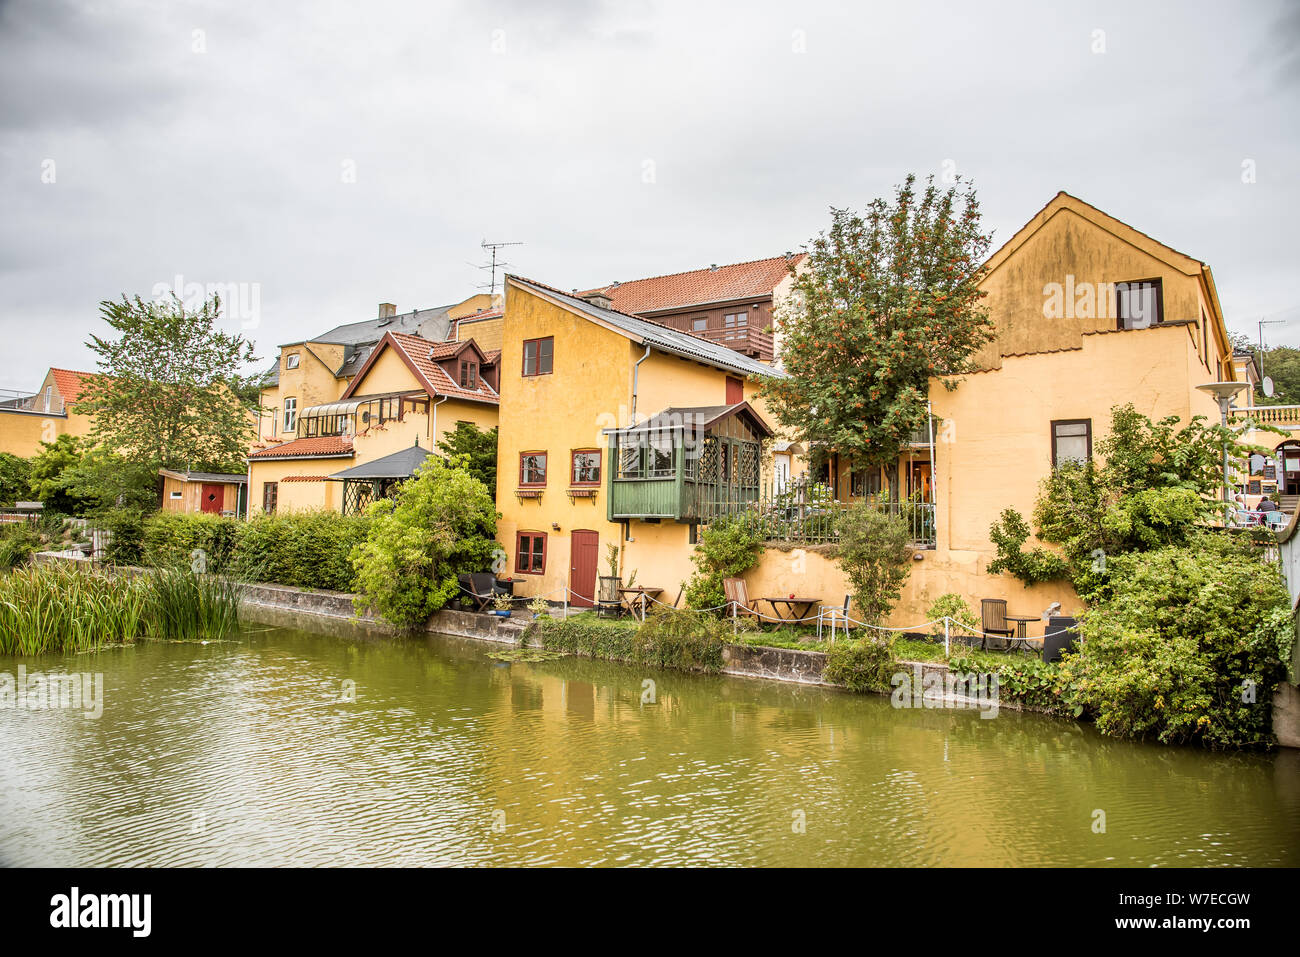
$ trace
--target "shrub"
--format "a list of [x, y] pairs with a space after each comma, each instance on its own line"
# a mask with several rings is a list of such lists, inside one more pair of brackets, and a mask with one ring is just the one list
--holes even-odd
[[1023, 516], [1015, 509], [1007, 508], [1002, 511], [999, 521], [990, 527], [990, 538], [997, 551], [997, 557], [988, 563], [987, 570], [990, 574], [1009, 573], [1026, 584], [1032, 584], [1068, 578], [1070, 574], [1070, 565], [1057, 554], [1041, 547], [1025, 550], [1023, 546], [1030, 536], [1030, 530]]
[[486, 486], [467, 472], [459, 460], [451, 465], [436, 457], [430, 457], [420, 466], [414, 478], [402, 485], [395, 500], [380, 500], [366, 509], [373, 522], [366, 539], [351, 552], [358, 593], [353, 605], [359, 613], [372, 608], [388, 622], [403, 628], [417, 628], [458, 593], [457, 574], [477, 572], [489, 568], [497, 547], [494, 539], [498, 514]]
[[235, 545], [237, 522], [233, 519], [206, 514], [189, 514], [170, 512], [158, 512], [144, 520], [141, 546], [143, 563], [155, 567], [193, 566], [196, 571], [223, 572], [229, 569]]
[[31, 462], [12, 453], [0, 452], [0, 507], [12, 507], [18, 500], [30, 500], [33, 494], [30, 484], [31, 470]]
[[17, 523], [0, 525], [0, 570], [9, 569], [19, 565], [25, 564], [40, 542], [40, 537], [32, 526], [25, 521]]
[[661, 607], [649, 615], [643, 624], [608, 621], [586, 614], [564, 619], [541, 619], [534, 623], [532, 631], [543, 649], [656, 667], [705, 672], [719, 672], [723, 665], [723, 644], [729, 629], [728, 624], [712, 614], [693, 610]]
[[293, 587], [345, 591], [353, 590], [355, 572], [350, 559], [354, 548], [366, 540], [372, 520], [365, 516], [346, 516], [330, 511], [309, 511], [270, 515], [259, 515], [237, 526], [233, 571], [247, 581], [273, 582]]
[[108, 532], [108, 539], [105, 549], [105, 560], [116, 565], [138, 565], [144, 561], [144, 525], [146, 517], [143, 512], [136, 509], [123, 507], [106, 510], [99, 515], [97, 522], [101, 528]]
[[868, 624], [877, 624], [887, 616], [900, 595], [912, 564], [911, 529], [906, 517], [895, 515], [869, 501], [862, 501], [844, 509], [838, 519], [839, 542], [835, 554], [853, 590], [855, 603]]
[[[930, 630], [932, 635], [942, 638], [944, 634], [943, 618], [950, 618], [976, 631], [981, 627], [981, 622], [974, 614], [963, 597], [955, 593], [944, 593], [928, 607], [927, 616], [934, 623]], [[952, 638], [969, 638], [972, 632], [950, 627], [949, 633]]]
[[866, 638], [842, 641], [833, 645], [827, 653], [824, 677], [829, 682], [845, 686], [854, 691], [890, 691], [892, 677], [898, 670], [898, 660], [895, 654], [894, 640], [891, 636], [884, 638]]
[[696, 568], [685, 588], [686, 605], [694, 609], [715, 608], [725, 603], [726, 599], [723, 583], [724, 578], [737, 577], [756, 566], [763, 550], [761, 538], [734, 517], [723, 517], [705, 527], [691, 559]]
[[1251, 545], [1230, 535], [1202, 532], [1188, 543], [1110, 559], [1107, 570], [1109, 594], [1080, 617], [1084, 653], [1066, 657], [1063, 667], [1079, 689], [1079, 699], [1094, 715], [1102, 733], [1119, 737], [1154, 738], [1164, 743], [1198, 743], [1211, 748], [1264, 746], [1271, 743], [1271, 697], [1285, 670], [1294, 633], [1287, 592], [1277, 567], [1264, 561]]

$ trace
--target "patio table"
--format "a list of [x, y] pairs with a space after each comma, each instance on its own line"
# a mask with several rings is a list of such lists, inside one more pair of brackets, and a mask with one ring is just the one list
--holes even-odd
[[[812, 620], [807, 617], [812, 606], [820, 604], [821, 598], [804, 598], [791, 596], [782, 598], [770, 597], [762, 599], [772, 606], [775, 616], [780, 620], [790, 622]], [[785, 606], [786, 614], [782, 614], [779, 606]], [[802, 611], [796, 612], [796, 608], [801, 606]]]
[[1016, 622], [1016, 636], [1009, 641], [1008, 650], [1017, 650], [1015, 645], [1020, 644], [1020, 650], [1033, 650], [1030, 644], [1031, 641], [1039, 641], [1043, 639], [1032, 639], [1028, 636], [1027, 627], [1029, 623], [1040, 620], [1041, 616], [1022, 616], [1009, 614], [1005, 616], [1007, 621]]
[[643, 623], [650, 599], [655, 598], [663, 592], [663, 588], [637, 586], [633, 588], [620, 588], [619, 593], [622, 597], [630, 614], [638, 615]]

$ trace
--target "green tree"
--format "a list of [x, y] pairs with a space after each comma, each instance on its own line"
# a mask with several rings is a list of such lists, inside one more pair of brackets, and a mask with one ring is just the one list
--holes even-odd
[[65, 514], [81, 514], [87, 505], [86, 501], [72, 493], [64, 476], [66, 472], [81, 463], [86, 453], [86, 443], [78, 437], [66, 433], [58, 436], [54, 442], [42, 442], [41, 451], [30, 460], [30, 485], [33, 492], [47, 511]]
[[196, 310], [188, 310], [179, 298], [154, 303], [124, 296], [120, 302], [103, 300], [100, 312], [116, 337], [92, 336], [88, 345], [97, 356], [101, 375], [90, 378], [74, 411], [93, 416], [93, 438], [111, 451], [154, 468], [238, 470], [254, 431], [247, 383], [238, 370], [255, 360], [252, 344], [239, 335], [219, 331], [220, 300], [215, 296]]
[[[973, 188], [963, 182], [941, 191], [930, 177], [918, 196], [913, 175], [909, 175], [890, 202], [878, 197], [863, 214], [833, 209], [830, 229], [811, 242], [805, 268], [796, 274], [789, 306], [778, 315], [782, 336], [780, 359], [788, 377], [768, 380], [764, 391], [778, 420], [823, 454], [834, 450], [865, 466], [893, 463], [910, 434], [925, 423], [930, 378], [956, 376], [968, 370], [971, 357], [992, 335], [978, 282], [991, 237], [982, 231], [979, 205]], [[957, 387], [952, 378], [941, 379], [948, 390]]]
[[1263, 351], [1263, 373], [1274, 382], [1274, 395], [1270, 397], [1263, 396], [1262, 391], [1253, 399], [1258, 404], [1280, 404], [1287, 405], [1300, 404], [1300, 349], [1289, 347], [1276, 347]]
[[436, 446], [443, 454], [452, 457], [464, 457], [469, 473], [485, 485], [494, 500], [496, 487], [498, 427], [483, 431], [471, 422], [459, 422], [454, 429], [446, 433]]
[[0, 507], [12, 507], [16, 501], [28, 500], [32, 493], [30, 483], [31, 461], [9, 453], [0, 453]]
[[461, 459], [449, 464], [431, 455], [419, 468], [413, 478], [402, 485], [395, 499], [374, 502], [365, 513], [373, 520], [366, 540], [352, 551], [357, 593], [354, 604], [359, 614], [371, 608], [390, 623], [406, 629], [416, 629], [458, 593], [458, 574], [483, 571], [489, 567], [497, 547], [494, 538], [499, 515], [485, 485], [470, 474]]
[[839, 541], [835, 554], [853, 590], [854, 603], [869, 624], [877, 625], [885, 619], [901, 595], [902, 587], [910, 573], [913, 556], [911, 525], [906, 517], [892, 514], [871, 501], [862, 501], [846, 508], [839, 514], [837, 524]]

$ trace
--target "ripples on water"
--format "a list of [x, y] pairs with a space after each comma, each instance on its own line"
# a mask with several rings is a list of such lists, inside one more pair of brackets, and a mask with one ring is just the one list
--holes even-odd
[[[106, 680], [104, 715], [97, 722], [68, 711], [0, 711], [0, 861], [24, 865], [885, 865], [1296, 865], [1300, 854], [1300, 762], [1297, 755], [1224, 755], [1107, 741], [1085, 726], [1006, 711], [989, 721], [974, 713], [891, 709], [888, 699], [734, 678], [690, 676], [574, 659], [511, 665], [486, 658], [491, 646], [448, 638], [403, 642], [342, 639], [276, 629], [217, 644], [151, 644], [65, 659], [24, 659], [29, 670], [100, 671]], [[646, 677], [657, 682], [657, 704], [640, 702]], [[1095, 809], [1106, 812], [1106, 833], [1092, 833]], [[356, 701], [344, 700], [347, 680], [355, 681]]]

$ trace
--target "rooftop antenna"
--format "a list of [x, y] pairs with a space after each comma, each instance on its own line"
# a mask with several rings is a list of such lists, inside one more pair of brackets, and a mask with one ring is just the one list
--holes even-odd
[[[511, 264], [498, 257], [498, 250], [508, 246], [522, 245], [522, 242], [507, 242], [489, 243], [484, 239], [480, 244], [481, 248], [485, 250], [490, 250], [490, 262], [479, 266], [478, 269], [490, 270], [490, 281], [487, 285], [490, 295], [495, 295], [495, 279], [498, 269]], [[481, 284], [478, 288], [484, 288]]]

